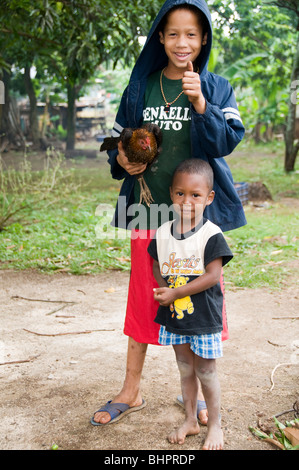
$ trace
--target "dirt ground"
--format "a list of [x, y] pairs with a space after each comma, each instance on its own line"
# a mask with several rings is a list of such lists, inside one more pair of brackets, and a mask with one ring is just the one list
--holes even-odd
[[[200, 449], [206, 434], [206, 427], [201, 427], [200, 435], [188, 437], [183, 446], [169, 444], [166, 435], [183, 420], [183, 410], [175, 404], [176, 396], [180, 393], [179, 376], [171, 347], [149, 346], [143, 374], [143, 396], [148, 404], [143, 410], [129, 415], [116, 424], [104, 427], [94, 427], [89, 423], [93, 412], [120, 390], [124, 376], [127, 340], [122, 331], [129, 277], [128, 273], [112, 272], [101, 275], [77, 276], [65, 274], [46, 275], [32, 271], [19, 272], [11, 270], [0, 271], [0, 413], [1, 425], [0, 446], [1, 450], [49, 450], [55, 443], [60, 450], [140, 450], [187, 451]], [[257, 420], [265, 421], [272, 416], [290, 409], [298, 398], [299, 340], [298, 321], [290, 318], [298, 315], [299, 294], [294, 285], [282, 291], [273, 293], [263, 289], [252, 290], [248, 289], [227, 290], [226, 294], [230, 339], [224, 343], [224, 357], [217, 362], [222, 391], [222, 420], [225, 437], [225, 450], [276, 450], [276, 448], [254, 437], [248, 429], [249, 425], [256, 426]], [[295, 416], [291, 413], [283, 416], [279, 420], [291, 419]], [[271, 373], [278, 364], [282, 364], [274, 371], [274, 386], [271, 380]]]

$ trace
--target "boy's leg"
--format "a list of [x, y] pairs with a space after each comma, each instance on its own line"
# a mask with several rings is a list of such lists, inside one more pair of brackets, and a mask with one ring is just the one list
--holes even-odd
[[[222, 341], [229, 339], [228, 327], [227, 320], [226, 310], [225, 295], [225, 289], [223, 271], [223, 267], [221, 271], [220, 285], [223, 296], [222, 318], [223, 322]], [[208, 422], [208, 413], [207, 409], [202, 409], [198, 415], [198, 416], [200, 423], [206, 425]], [[204, 400], [204, 398], [200, 382], [199, 383], [198, 399], [200, 400]]]
[[[112, 403], [127, 403], [130, 407], [142, 405], [142, 399], [140, 389], [140, 381], [147, 349], [147, 344], [136, 342], [133, 338], [129, 337], [128, 342], [127, 361], [126, 374], [123, 386], [120, 392], [112, 401]], [[110, 421], [111, 417], [109, 413], [105, 412], [97, 412], [94, 416], [94, 421], [100, 423], [105, 424]]]
[[[153, 260], [147, 252], [147, 248], [154, 235], [154, 231], [140, 230], [132, 230], [131, 239], [131, 271], [126, 314], [124, 332], [128, 337], [127, 361], [126, 374], [123, 386], [120, 392], [112, 401], [112, 403], [125, 403], [131, 406], [138, 406], [142, 404], [142, 399], [140, 389], [140, 381], [148, 343], [153, 344], [158, 344], [159, 326], [154, 320], [159, 303], [153, 299], [152, 289], [145, 289], [141, 281], [143, 279], [154, 287], [159, 287], [153, 275]], [[110, 421], [111, 418], [108, 412], [97, 412], [94, 416], [94, 421], [104, 424]], [[133, 337], [144, 342], [137, 342]]]
[[209, 415], [208, 424], [208, 433], [203, 448], [205, 450], [219, 450], [223, 448], [223, 436], [220, 419], [220, 386], [216, 370], [216, 359], [205, 359], [195, 355], [195, 368], [197, 376], [201, 383]]
[[[206, 407], [202, 409], [201, 409], [198, 414], [198, 419], [201, 425], [207, 425], [208, 421], [208, 412]], [[200, 381], [198, 379], [198, 394], [197, 399], [203, 402], [205, 401]]]
[[[227, 321], [226, 309], [225, 298], [225, 290], [223, 272], [223, 267], [221, 271], [220, 285], [223, 296], [223, 301], [222, 316], [223, 322], [222, 341], [226, 341], [229, 337]], [[205, 408], [199, 412], [198, 417], [200, 423], [204, 425], [207, 425], [208, 421], [208, 410]], [[202, 401], [204, 400], [204, 396], [203, 395], [201, 385], [199, 380], [199, 382], [198, 399]]]
[[199, 433], [200, 429], [197, 419], [197, 403], [198, 383], [194, 368], [194, 354], [191, 350], [189, 344], [184, 344], [180, 345], [173, 345], [181, 379], [181, 386], [185, 411], [185, 421], [180, 427], [172, 432], [168, 437], [169, 443], [174, 443], [183, 444], [187, 435], [193, 435]]

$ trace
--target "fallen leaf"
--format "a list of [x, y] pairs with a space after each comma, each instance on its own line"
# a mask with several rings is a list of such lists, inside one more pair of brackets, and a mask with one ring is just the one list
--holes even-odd
[[283, 250], [276, 250], [274, 251], [273, 252], [272, 250], [271, 255], [275, 255], [279, 254], [283, 252]]
[[283, 431], [285, 435], [290, 441], [293, 446], [299, 445], [299, 429], [297, 428], [289, 427], [285, 427]]
[[106, 293], [111, 293], [115, 292], [115, 288], [111, 287], [104, 290]]

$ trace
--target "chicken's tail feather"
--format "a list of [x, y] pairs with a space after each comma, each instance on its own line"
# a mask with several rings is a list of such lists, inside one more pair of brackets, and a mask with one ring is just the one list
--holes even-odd
[[118, 144], [119, 140], [120, 142], [120, 137], [106, 137], [103, 142], [100, 148], [100, 151], [112, 150], [117, 148]]

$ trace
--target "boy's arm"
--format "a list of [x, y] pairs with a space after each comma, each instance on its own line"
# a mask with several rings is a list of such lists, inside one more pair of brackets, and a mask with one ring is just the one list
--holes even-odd
[[154, 259], [153, 262], [153, 274], [157, 282], [160, 287], [168, 287], [168, 285], [164, 278], [161, 275], [160, 271], [159, 262], [158, 261]]
[[127, 157], [123, 148], [122, 142], [118, 142], [118, 154], [116, 158], [117, 161], [119, 165], [131, 175], [137, 175], [144, 172], [146, 170], [147, 164], [137, 163], [130, 163]]
[[212, 287], [218, 283], [220, 279], [222, 266], [222, 256], [210, 262], [206, 267], [206, 272], [202, 275], [183, 286], [177, 288], [171, 289], [167, 287], [160, 287], [154, 290], [154, 298], [161, 304], [159, 305], [167, 306], [173, 303], [175, 300], [196, 294], [206, 290], [211, 287]]
[[107, 152], [108, 154], [108, 162], [110, 165], [112, 178], [119, 180], [120, 180], [124, 178], [129, 175], [128, 174], [120, 165], [117, 160], [118, 152], [117, 148], [116, 150], [111, 150]]
[[[108, 162], [111, 168], [111, 174], [114, 179], [120, 180], [125, 178], [129, 176], [129, 174], [121, 163], [119, 156], [119, 148], [111, 150], [107, 151], [108, 157]], [[127, 87], [124, 91], [116, 117], [113, 128], [112, 133], [112, 137], [119, 137], [123, 129], [128, 126], [128, 122], [126, 116], [126, 109]]]
[[[205, 112], [201, 114], [197, 112], [193, 106], [191, 106], [192, 125], [198, 138], [198, 143], [195, 156], [206, 155], [211, 158], [223, 157], [230, 154], [244, 137], [245, 131], [238, 109], [234, 93], [232, 88], [228, 81], [221, 77], [217, 77], [218, 82], [212, 97], [206, 97], [206, 107]], [[203, 92], [205, 96], [205, 84], [202, 82]], [[221, 89], [221, 97], [217, 94]]]

